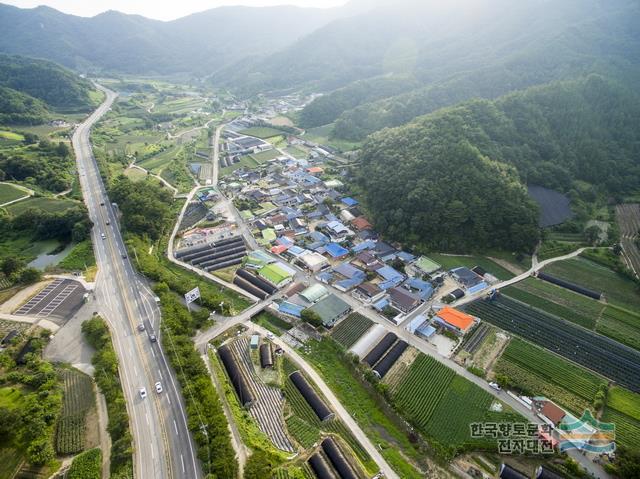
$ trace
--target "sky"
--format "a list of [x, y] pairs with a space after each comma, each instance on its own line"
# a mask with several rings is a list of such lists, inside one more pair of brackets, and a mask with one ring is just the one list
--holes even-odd
[[269, 6], [286, 4], [307, 7], [316, 7], [327, 8], [345, 4], [348, 0], [0, 0], [1, 3], [9, 4], [24, 8], [31, 8], [41, 5], [46, 5], [66, 13], [82, 16], [93, 16], [107, 10], [116, 10], [126, 13], [142, 15], [146, 17], [162, 20], [172, 20], [193, 13], [225, 5]]

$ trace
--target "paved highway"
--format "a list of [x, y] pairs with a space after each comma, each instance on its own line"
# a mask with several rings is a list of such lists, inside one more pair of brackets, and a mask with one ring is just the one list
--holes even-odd
[[[77, 127], [72, 138], [84, 199], [94, 225], [92, 236], [98, 269], [95, 292], [97, 309], [109, 324], [120, 365], [120, 374], [130, 420], [134, 451], [134, 476], [142, 479], [173, 478], [200, 478], [202, 474], [192, 439], [188, 430], [182, 397], [173, 371], [169, 368], [159, 341], [151, 342], [151, 336], [160, 334], [160, 311], [148, 286], [134, 270], [127, 255], [117, 221], [116, 208], [110, 202], [98, 170], [89, 139], [92, 126], [109, 110], [116, 96], [114, 92], [100, 88], [107, 94], [104, 103], [82, 124]], [[164, 392], [157, 394], [153, 385], [160, 381]], [[144, 387], [148, 396], [143, 399], [138, 391]], [[139, 324], [145, 325], [145, 331], [138, 331]]]

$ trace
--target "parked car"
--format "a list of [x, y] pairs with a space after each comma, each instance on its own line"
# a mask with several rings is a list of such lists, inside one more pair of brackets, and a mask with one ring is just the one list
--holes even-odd
[[491, 388], [497, 391], [501, 391], [501, 387], [495, 382], [490, 382], [489, 385]]

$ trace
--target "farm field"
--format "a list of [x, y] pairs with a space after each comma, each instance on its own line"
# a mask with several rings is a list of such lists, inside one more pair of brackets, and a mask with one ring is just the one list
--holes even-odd
[[301, 159], [307, 158], [308, 154], [308, 151], [298, 146], [291, 146], [287, 148], [286, 147], [285, 152], [294, 157], [294, 158]]
[[491, 411], [490, 408], [494, 400], [491, 395], [432, 358], [420, 353], [401, 381], [392, 377], [388, 380], [396, 385], [391, 389], [391, 395], [396, 406], [420, 431], [437, 442], [451, 453], [464, 446], [491, 447], [487, 441], [470, 438], [469, 424], [474, 422], [511, 420], [515, 422], [525, 422], [518, 414], [506, 409], [500, 413]]
[[377, 468], [375, 463], [360, 444], [353, 436], [345, 425], [337, 418], [332, 419], [323, 423], [320, 420], [290, 379], [287, 377], [285, 381], [284, 391], [286, 400], [291, 409], [292, 416], [287, 418], [287, 426], [291, 435], [293, 435], [297, 442], [305, 448], [309, 448], [320, 439], [320, 432], [337, 434], [343, 439], [360, 463], [369, 471], [374, 472]]
[[594, 328], [598, 319], [605, 308], [604, 304], [569, 290], [544, 281], [533, 278], [529, 278], [503, 290], [503, 294], [566, 320], [590, 329]]
[[476, 266], [479, 266], [492, 275], [501, 280], [507, 280], [513, 278], [515, 275], [509, 271], [488, 258], [477, 256], [454, 256], [438, 254], [430, 254], [429, 257], [442, 266], [444, 270], [449, 270], [458, 267], [465, 267], [472, 268]]
[[543, 270], [548, 273], [593, 290], [604, 292], [608, 302], [632, 310], [640, 310], [640, 294], [636, 284], [612, 270], [587, 259], [581, 257], [565, 261], [553, 263]]
[[634, 391], [640, 391], [640, 352], [631, 349], [609, 338], [564, 321], [557, 317], [531, 307], [518, 301], [503, 296], [493, 301], [479, 300], [467, 306], [467, 311], [496, 326], [556, 353], [572, 361], [601, 374]]
[[335, 341], [342, 345], [346, 350], [358, 341], [363, 334], [370, 328], [373, 322], [360, 314], [354, 313], [349, 316], [332, 329], [331, 335]]
[[640, 314], [611, 305], [605, 308], [600, 319], [597, 324], [596, 331], [631, 347], [640, 350]]
[[607, 384], [606, 380], [582, 368], [538, 347], [514, 337], [509, 344], [496, 364], [493, 370], [498, 380], [502, 377], [508, 378], [509, 385], [528, 395], [545, 396], [554, 400], [579, 416], [587, 409], [591, 407], [595, 396], [601, 386]]
[[143, 171], [137, 168], [126, 168], [128, 169], [124, 170], [124, 175], [128, 177], [131, 181], [136, 182], [142, 181], [147, 178], [147, 174]]
[[63, 384], [64, 397], [62, 411], [57, 424], [55, 438], [55, 449], [60, 454], [65, 455], [78, 453], [85, 448], [86, 423], [87, 415], [91, 409], [95, 408], [95, 397], [91, 378], [77, 371], [69, 369], [62, 369], [59, 374]]
[[30, 208], [40, 209], [49, 212], [62, 212], [72, 207], [80, 205], [81, 203], [75, 201], [63, 199], [58, 199], [43, 197], [34, 197], [9, 205], [6, 209], [12, 214], [17, 215], [25, 211]]
[[251, 169], [256, 168], [260, 164], [250, 155], [244, 155], [246, 156], [241, 156], [239, 162], [234, 164], [230, 166], [220, 168], [220, 175], [223, 176], [233, 173], [236, 170], [245, 167]]
[[640, 229], [640, 204], [624, 204], [616, 206], [616, 218], [619, 226], [624, 256], [629, 266], [635, 271], [636, 275], [640, 274], [640, 250], [636, 242]]
[[25, 458], [22, 455], [18, 450], [11, 448], [0, 448], [0, 478], [13, 478], [15, 474], [20, 467]]
[[239, 131], [240, 134], [254, 137], [266, 140], [275, 137], [281, 136], [286, 133], [281, 130], [273, 128], [267, 127], [253, 127]]
[[383, 399], [374, 389], [362, 384], [359, 373], [355, 371], [354, 366], [346, 359], [339, 344], [327, 337], [320, 342], [313, 341], [307, 342], [311, 349], [302, 352], [303, 356], [317, 371], [355, 420], [374, 443], [378, 444], [382, 455], [403, 479], [419, 479], [425, 476], [418, 472], [413, 464], [420, 464], [423, 468], [424, 456], [417, 446], [410, 442], [403, 420], [392, 412], [387, 412], [380, 405]]
[[250, 155], [259, 165], [279, 157], [282, 154], [278, 150], [274, 149], [270, 149], [272, 150], [268, 150]]
[[302, 139], [316, 143], [336, 148], [344, 152], [346, 152], [358, 149], [362, 146], [362, 142], [354, 142], [333, 138], [330, 136], [334, 125], [333, 123], [307, 130], [302, 137]]
[[0, 183], [0, 205], [28, 196], [26, 192], [10, 184], [6, 183]]
[[257, 315], [251, 318], [252, 321], [261, 326], [267, 329], [273, 333], [279, 336], [293, 327], [291, 324], [267, 312], [262, 312]]
[[0, 130], [0, 140], [8, 140], [16, 142], [21, 142], [25, 139], [23, 135], [12, 131], [4, 130]]
[[603, 416], [603, 421], [613, 422], [616, 426], [616, 442], [631, 448], [636, 448], [640, 447], [640, 395], [631, 392], [619, 387], [613, 387], [608, 391], [607, 404]]

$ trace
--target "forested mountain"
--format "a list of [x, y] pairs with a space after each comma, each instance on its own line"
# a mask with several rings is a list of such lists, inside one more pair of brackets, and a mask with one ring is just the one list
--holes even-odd
[[343, 13], [340, 9], [318, 9], [287, 7], [252, 8], [244, 7], [222, 7], [195, 14], [170, 22], [155, 21], [139, 16], [110, 11], [91, 18], [68, 15], [47, 7], [26, 9], [0, 4], [0, 51], [49, 59], [69, 67], [84, 71], [112, 71], [146, 75], [155, 74], [188, 73], [198, 75], [209, 74], [225, 65], [248, 56], [269, 54], [287, 46], [300, 37], [322, 26]]
[[37, 124], [45, 122], [49, 116], [49, 109], [81, 111], [87, 111], [94, 106], [90, 94], [93, 90], [91, 83], [75, 74], [52, 62], [16, 56], [0, 55], [0, 123], [11, 124]]
[[610, 68], [637, 69], [640, 62], [640, 5], [632, 0], [525, 0], [521, 2], [502, 0], [481, 0], [466, 3], [399, 0], [369, 12], [332, 22], [285, 49], [258, 62], [243, 62], [216, 73], [212, 80], [248, 94], [258, 91], [297, 88], [330, 91], [356, 81], [390, 74], [413, 75], [418, 81], [418, 85], [407, 84], [402, 96], [397, 91], [381, 92], [370, 97], [368, 81], [347, 86], [353, 101], [345, 102], [343, 89], [313, 102], [302, 115], [305, 125], [313, 126], [338, 120], [333, 133], [340, 138], [358, 140], [383, 127], [400, 125], [420, 115], [475, 97], [495, 98], [518, 89], [595, 72], [607, 74]]
[[384, 130], [373, 135], [364, 146], [358, 180], [377, 227], [391, 237], [429, 249], [461, 251], [499, 247], [529, 252], [537, 241], [537, 212], [525, 189], [527, 183], [552, 187], [577, 195], [592, 195], [600, 191], [619, 197], [640, 187], [640, 97], [633, 91], [613, 81], [594, 75], [581, 80], [555, 83], [510, 94], [494, 101], [476, 100], [432, 113], [402, 127]]

